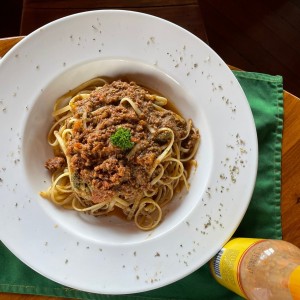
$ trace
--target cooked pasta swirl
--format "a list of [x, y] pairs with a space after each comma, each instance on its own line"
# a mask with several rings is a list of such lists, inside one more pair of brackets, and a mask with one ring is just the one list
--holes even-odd
[[57, 99], [54, 106], [53, 115], [53, 124], [48, 133], [48, 143], [53, 149], [54, 157], [47, 160], [44, 166], [52, 172], [52, 183], [46, 191], [42, 191], [41, 195], [54, 203], [63, 207], [96, 216], [109, 214], [116, 210], [121, 211], [128, 220], [134, 220], [136, 226], [142, 230], [150, 230], [154, 228], [163, 220], [163, 207], [172, 200], [175, 192], [183, 185], [189, 190], [188, 177], [188, 165], [193, 161], [200, 142], [200, 135], [191, 120], [187, 121], [172, 110], [168, 108], [168, 100], [164, 97], [152, 93], [135, 83], [118, 80], [109, 83], [101, 78], [95, 78], [84, 83]]

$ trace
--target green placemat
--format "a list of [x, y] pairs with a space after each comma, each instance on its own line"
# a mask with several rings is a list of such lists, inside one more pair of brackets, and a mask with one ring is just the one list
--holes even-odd
[[[283, 100], [282, 77], [263, 74], [235, 71], [234, 73], [245, 92], [254, 115], [258, 135], [259, 149], [259, 160], [257, 180], [252, 199], [246, 214], [235, 235], [236, 236], [281, 239], [280, 197], [281, 187], [281, 148], [283, 117]], [[215, 282], [211, 275], [207, 264], [187, 277], [168, 286], [148, 292], [124, 296], [118, 296], [98, 295], [79, 291], [64, 287], [41, 276], [22, 263], [0, 242], [0, 292], [9, 292], [27, 294], [34, 294], [75, 298], [100, 300], [105, 299], [145, 299], [149, 300], [168, 299], [193, 299], [197, 300], [206, 299], [242, 299]]]

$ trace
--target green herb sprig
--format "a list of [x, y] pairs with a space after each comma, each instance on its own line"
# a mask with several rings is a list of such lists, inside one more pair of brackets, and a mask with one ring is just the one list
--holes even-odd
[[133, 141], [132, 143], [131, 140], [131, 134], [130, 130], [122, 127], [121, 127], [117, 129], [115, 133], [111, 135], [110, 140], [113, 145], [122, 149], [125, 150], [131, 149], [134, 145]]

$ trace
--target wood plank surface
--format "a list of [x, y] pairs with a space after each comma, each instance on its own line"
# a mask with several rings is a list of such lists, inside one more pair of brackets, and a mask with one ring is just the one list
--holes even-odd
[[284, 88], [291, 93], [300, 97], [300, 78], [299, 74], [300, 64], [300, 1], [276, 0], [253, 1], [243, 0], [198, 0], [201, 10], [210, 46], [229, 64], [236, 66], [244, 70], [284, 76]]
[[2, 37], [6, 37], [15, 36], [20, 34], [19, 29], [20, 31], [21, 20], [22, 10], [22, 6], [23, 0], [11, 0], [5, 2], [5, 6], [1, 7], [0, 12], [0, 38]]
[[207, 42], [206, 32], [203, 23], [203, 19], [201, 15], [201, 11], [199, 6], [197, 0], [169, 0], [165, 1], [157, 0], [133, 0], [129, 1], [123, 0], [86, 0], [88, 1], [73, 0], [72, 2], [65, 0], [55, 0], [51, 1], [37, 0], [25, 0], [24, 2], [20, 32], [21, 35], [26, 35], [49, 22], [68, 15], [90, 10], [103, 9], [123, 9], [141, 12], [160, 17], [175, 23], [196, 35], [203, 40]]
[[283, 239], [292, 243], [300, 247], [300, 220], [299, 222], [300, 214], [300, 99], [293, 95], [285, 91], [284, 96], [284, 123], [283, 132], [282, 155], [282, 190], [281, 194], [282, 198], [281, 203], [282, 228], [283, 234]]
[[9, 38], [4, 38], [0, 39], [0, 58], [4, 56], [12, 47], [20, 41], [23, 37], [13, 37]]

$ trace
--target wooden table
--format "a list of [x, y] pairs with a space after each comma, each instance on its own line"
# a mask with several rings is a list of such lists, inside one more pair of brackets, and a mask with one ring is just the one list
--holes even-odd
[[[284, 94], [284, 125], [283, 134], [282, 157], [282, 178], [281, 211], [282, 223], [283, 239], [292, 243], [300, 247], [300, 174], [300, 99], [293, 95], [285, 91]], [[47, 300], [54, 299], [51, 297], [45, 297], [28, 295], [8, 294], [0, 293], [0, 300]], [[13, 37], [15, 38], [0, 39], [0, 58], [13, 46], [23, 38], [21, 37]]]

